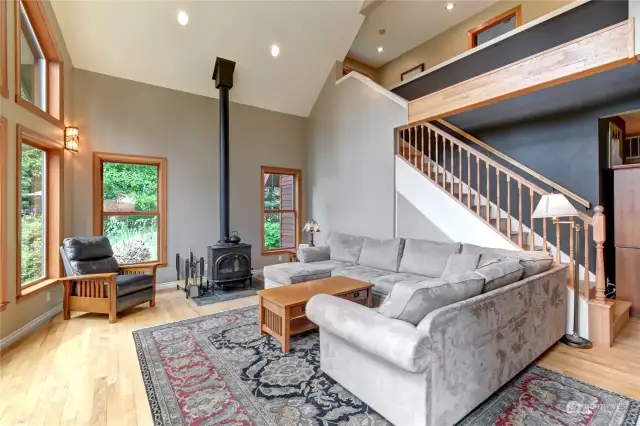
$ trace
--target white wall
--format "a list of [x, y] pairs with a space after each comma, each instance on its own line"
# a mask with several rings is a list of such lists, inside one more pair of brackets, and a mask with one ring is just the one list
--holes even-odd
[[318, 243], [325, 241], [329, 231], [335, 230], [353, 234], [381, 238], [393, 237], [395, 230], [394, 147], [394, 128], [406, 123], [406, 106], [401, 105], [403, 101], [371, 82], [348, 76], [336, 84], [333, 69], [310, 115], [308, 130], [306, 193], [309, 205], [309, 217], [316, 219], [322, 230], [318, 237]]
[[406, 198], [400, 193], [398, 193], [396, 207], [396, 233], [397, 237], [422, 239], [440, 242], [454, 242], [448, 236], [421, 212]]

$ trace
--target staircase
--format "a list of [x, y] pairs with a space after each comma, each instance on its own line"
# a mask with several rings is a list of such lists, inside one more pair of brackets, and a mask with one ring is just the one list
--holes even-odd
[[[587, 201], [579, 197], [443, 120], [438, 121], [450, 131], [490, 150], [492, 154], [509, 163], [509, 168], [441, 129], [429, 123], [412, 124], [396, 129], [396, 154], [423, 177], [435, 185], [470, 213], [490, 227], [515, 249], [549, 251], [558, 263], [579, 264], [578, 277], [574, 276], [573, 268], [569, 268], [567, 286], [572, 295], [576, 283], [581, 296], [581, 317], [580, 331], [597, 345], [609, 347], [628, 319], [630, 303], [605, 298], [604, 249], [605, 233], [603, 209], [597, 206], [593, 217], [581, 212], [577, 217], [571, 219], [571, 227], [559, 224], [550, 219], [532, 219], [533, 210], [542, 196], [550, 193], [541, 186], [547, 185], [563, 193], [575, 203], [587, 209], [591, 206]], [[567, 232], [575, 226], [581, 228], [580, 237], [576, 239], [573, 232]], [[534, 176], [541, 184], [534, 183], [522, 175]], [[594, 256], [596, 261], [594, 266], [590, 263]], [[581, 255], [575, 255], [578, 247]]]

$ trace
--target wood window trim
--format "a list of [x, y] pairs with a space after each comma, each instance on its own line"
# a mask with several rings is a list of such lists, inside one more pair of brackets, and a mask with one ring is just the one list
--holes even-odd
[[158, 260], [140, 263], [141, 265], [148, 264], [154, 264], [160, 267], [167, 266], [167, 202], [166, 198], [167, 186], [167, 159], [163, 157], [156, 157], [98, 152], [94, 152], [93, 157], [93, 230], [94, 235], [102, 235], [103, 229], [103, 192], [101, 171], [103, 162], [109, 162], [146, 165], [153, 165], [158, 167], [158, 208], [157, 213], [143, 212], [109, 212], [108, 215], [113, 216], [119, 215], [130, 216], [134, 216], [157, 215], [158, 219]]
[[21, 213], [16, 213], [16, 251], [17, 255], [16, 270], [16, 296], [18, 303], [27, 297], [40, 292], [51, 286], [57, 284], [63, 270], [62, 263], [59, 253], [59, 248], [62, 242], [64, 197], [63, 189], [64, 169], [64, 146], [63, 142], [54, 141], [30, 129], [18, 124], [16, 128], [17, 141], [16, 154], [16, 208], [20, 209], [22, 204], [22, 171], [21, 167], [22, 157], [22, 143], [46, 151], [47, 155], [46, 180], [46, 220], [45, 224], [46, 242], [46, 263], [45, 268], [46, 272], [44, 277], [22, 287], [21, 266]]
[[262, 166], [260, 176], [260, 192], [261, 196], [260, 200], [261, 210], [260, 226], [261, 232], [261, 253], [263, 256], [274, 255], [289, 253], [292, 248], [265, 249], [264, 244], [264, 218], [265, 214], [264, 203], [265, 202], [264, 195], [265, 184], [264, 179], [264, 174], [280, 174], [293, 175], [295, 183], [295, 193], [296, 197], [295, 204], [295, 210], [269, 210], [268, 212], [276, 213], [281, 212], [295, 212], [295, 247], [296, 249], [302, 240], [302, 228], [300, 220], [302, 213], [302, 170], [298, 169], [284, 168], [280, 167]]
[[509, 19], [515, 15], [516, 21], [516, 28], [522, 26], [522, 11], [521, 4], [517, 6], [508, 10], [501, 14], [478, 26], [468, 31], [468, 46], [470, 50], [476, 47], [476, 35], [486, 30], [491, 28], [504, 21]]
[[9, 98], [8, 79], [7, 45], [7, 20], [6, 5], [7, 1], [0, 1], [0, 97]]
[[[7, 265], [7, 251], [9, 247], [7, 243], [7, 219], [8, 208], [7, 185], [7, 180], [8, 176], [7, 171], [8, 164], [7, 159], [7, 121], [4, 117], [0, 117], [0, 265]], [[8, 304], [8, 296], [6, 284], [8, 282], [7, 269], [5, 266], [0, 269], [0, 311], [4, 310]]]
[[[46, 120], [60, 128], [64, 128], [64, 63], [45, 14], [43, 5], [41, 0], [17, 0], [14, 4], [15, 11], [14, 15], [15, 67], [15, 99], [16, 103], [34, 114]], [[41, 48], [47, 61], [47, 111], [44, 111], [35, 105], [21, 98], [21, 22], [20, 3], [25, 8]]]

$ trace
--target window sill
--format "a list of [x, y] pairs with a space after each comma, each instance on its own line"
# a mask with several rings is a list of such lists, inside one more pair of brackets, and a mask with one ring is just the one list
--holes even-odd
[[23, 99], [17, 95], [16, 98], [16, 103], [29, 111], [34, 114], [56, 126], [62, 129], [64, 128], [63, 121], [60, 119], [58, 119], [29, 102]]
[[274, 249], [268, 250], [262, 250], [261, 253], [262, 256], [279, 255], [288, 254], [292, 254], [297, 252], [296, 248], [293, 247], [291, 248]]
[[9, 304], [9, 302], [3, 302], [1, 303], [0, 304], [0, 312], [4, 311], [7, 307]]
[[46, 279], [36, 284], [30, 286], [20, 291], [17, 297], [17, 302], [20, 302], [53, 286], [60, 282], [58, 278], [53, 278], [51, 279]]

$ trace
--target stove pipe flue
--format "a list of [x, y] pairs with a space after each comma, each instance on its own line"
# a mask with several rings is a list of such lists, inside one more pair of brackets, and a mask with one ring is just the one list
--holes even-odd
[[224, 58], [217, 57], [215, 63], [213, 75], [213, 79], [219, 92], [219, 146], [220, 168], [220, 243], [228, 242], [230, 233], [229, 216], [229, 205], [230, 201], [229, 190], [229, 92], [233, 85], [233, 75], [235, 67], [235, 62]]

